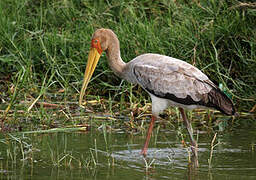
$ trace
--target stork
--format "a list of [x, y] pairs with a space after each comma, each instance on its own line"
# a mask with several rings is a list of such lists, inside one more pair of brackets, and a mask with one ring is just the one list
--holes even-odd
[[216, 109], [227, 115], [235, 115], [235, 109], [231, 100], [203, 73], [199, 69], [184, 61], [171, 57], [163, 55], [150, 53], [143, 54], [126, 63], [121, 58], [119, 41], [115, 33], [111, 30], [102, 28], [95, 31], [92, 37], [91, 44], [91, 48], [89, 54], [82, 87], [80, 93], [79, 104], [81, 107], [86, 88], [100, 58], [101, 54], [105, 51], [107, 55], [109, 65], [116, 75], [134, 84], [138, 84], [150, 95], [152, 102], [152, 118], [147, 133], [146, 140], [141, 152], [142, 155], [146, 156], [149, 143], [154, 124], [160, 113], [167, 108], [171, 106], [178, 107], [189, 135], [192, 153], [197, 159], [197, 143], [193, 137], [193, 130], [190, 122], [187, 118], [184, 109], [207, 108]]

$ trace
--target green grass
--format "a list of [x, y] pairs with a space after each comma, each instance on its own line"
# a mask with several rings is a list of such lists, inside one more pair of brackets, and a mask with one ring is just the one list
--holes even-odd
[[[121, 46], [121, 53], [123, 60], [127, 62], [140, 54], [150, 52], [163, 54], [184, 60], [195, 65], [205, 73], [217, 84], [222, 83], [232, 95], [237, 109], [241, 111], [248, 111], [255, 105], [256, 97], [256, 82], [255, 78], [256, 60], [256, 10], [251, 6], [241, 7], [238, 1], [211, 0], [207, 1], [187, 1], [183, 0], [173, 1], [162, 0], [158, 1], [150, 1], [146, 0], [140, 1], [130, 0], [113, 1], [61, 0], [47, 0], [43, 1], [23, 0], [0, 0], [0, 97], [3, 105], [0, 109], [6, 109], [8, 105], [16, 111], [21, 101], [30, 101], [24, 110], [28, 112], [38, 100], [46, 102], [77, 102], [84, 72], [92, 34], [99, 27], [111, 28], [118, 35]], [[88, 87], [87, 94], [92, 95], [91, 99], [95, 99], [95, 95], [110, 100], [108, 108], [103, 105], [99, 108], [107, 109], [111, 112], [115, 113], [112, 101], [121, 101], [119, 110], [124, 111], [126, 101], [132, 106], [141, 103], [140, 108], [150, 101], [146, 93], [138, 86], [133, 87], [115, 76], [109, 68], [104, 54]], [[47, 121], [41, 124], [51, 124], [51, 113]], [[59, 93], [59, 89], [64, 89], [64, 93]], [[43, 119], [38, 121], [46, 121], [42, 113]], [[26, 113], [26, 117], [31, 116]]]

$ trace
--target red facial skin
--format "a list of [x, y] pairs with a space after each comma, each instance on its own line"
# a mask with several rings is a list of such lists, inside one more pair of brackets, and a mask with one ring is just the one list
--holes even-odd
[[102, 54], [103, 51], [101, 47], [99, 39], [95, 38], [93, 39], [92, 39], [91, 43], [91, 47], [94, 48], [96, 48], [99, 54]]

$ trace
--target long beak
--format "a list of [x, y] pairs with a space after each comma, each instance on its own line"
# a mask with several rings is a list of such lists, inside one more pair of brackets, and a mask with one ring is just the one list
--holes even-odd
[[100, 55], [97, 50], [96, 48], [91, 48], [89, 53], [86, 69], [84, 75], [84, 77], [81, 92], [80, 90], [79, 106], [82, 106], [83, 96], [84, 98], [85, 91], [90, 80], [95, 69], [100, 57]]

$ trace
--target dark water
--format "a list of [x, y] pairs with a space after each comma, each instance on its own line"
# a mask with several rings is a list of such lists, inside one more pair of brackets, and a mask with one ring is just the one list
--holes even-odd
[[[212, 158], [211, 167], [209, 167], [208, 160], [210, 156], [211, 147], [211, 141], [214, 134], [199, 133], [199, 162], [200, 166], [197, 170], [189, 168], [188, 163], [188, 149], [183, 146], [177, 136], [177, 132], [172, 130], [168, 131], [160, 130], [158, 134], [155, 133], [150, 143], [150, 147], [146, 161], [139, 153], [144, 141], [144, 137], [140, 134], [135, 135], [124, 133], [104, 133], [98, 130], [94, 130], [82, 133], [53, 133], [49, 134], [11, 135], [1, 135], [0, 151], [0, 178], [3, 179], [94, 179], [120, 179], [124, 180], [137, 179], [223, 179], [256, 179], [256, 127], [246, 127], [218, 134], [214, 144], [219, 143], [214, 149]], [[149, 169], [146, 164], [151, 164]]]

